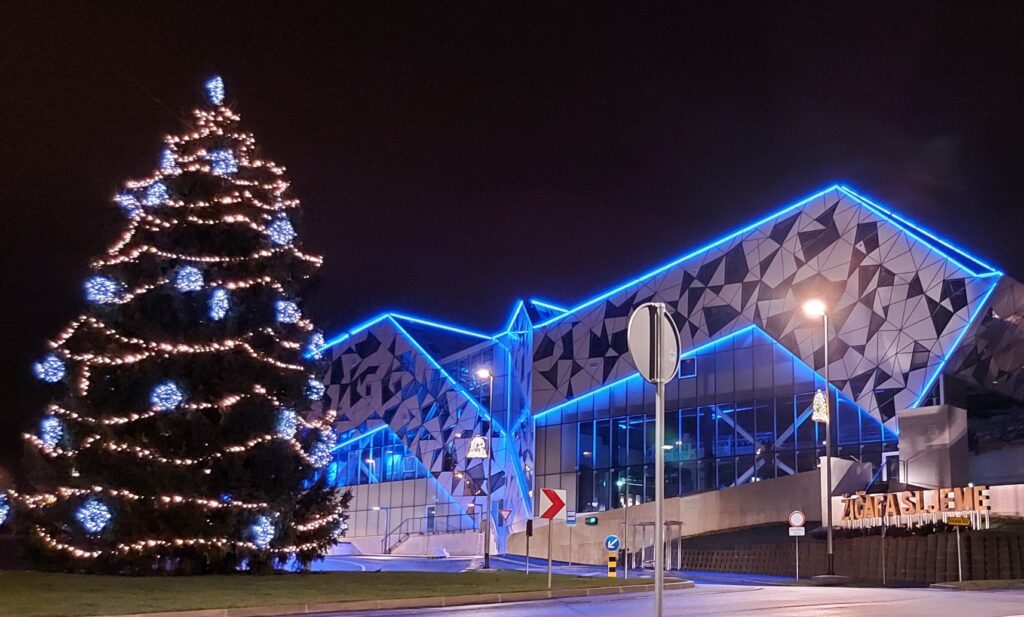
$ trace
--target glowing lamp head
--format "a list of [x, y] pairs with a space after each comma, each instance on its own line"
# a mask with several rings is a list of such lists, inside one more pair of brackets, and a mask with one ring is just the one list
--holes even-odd
[[476, 378], [483, 380], [489, 379], [493, 376], [489, 368], [485, 367], [479, 367], [475, 372]]
[[806, 316], [812, 318], [820, 318], [826, 314], [826, 305], [821, 299], [811, 299], [804, 303], [802, 308]]

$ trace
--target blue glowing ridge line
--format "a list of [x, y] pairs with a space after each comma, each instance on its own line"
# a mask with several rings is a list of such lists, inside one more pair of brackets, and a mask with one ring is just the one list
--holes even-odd
[[1000, 271], [949, 242], [887, 208], [863, 196], [846, 186], [840, 184], [839, 189], [862, 204], [867, 208], [939, 254], [974, 276], [981, 275], [970, 268], [966, 267], [942, 250], [916, 234], [921, 234], [931, 240], [940, 244], [964, 259], [989, 272], [984, 274], [992, 275]]
[[505, 329], [503, 330], [501, 334], [506, 334], [510, 332], [520, 311], [524, 310], [525, 306], [524, 301], [520, 299], [516, 303], [507, 322]]
[[[825, 379], [817, 371], [755, 324], [752, 324], [686, 351], [680, 354], [680, 359], [692, 356], [715, 345], [750, 331], [758, 331], [775, 346], [783, 351], [818, 377]], [[536, 418], [562, 408], [603, 391], [624, 384], [628, 381], [639, 378], [639, 373], [633, 373], [615, 381], [578, 396], [540, 412], [532, 417]], [[828, 385], [835, 392], [837, 397], [841, 396], [855, 406], [861, 414], [869, 417], [877, 423], [883, 430], [888, 431], [894, 435], [898, 435], [898, 432], [886, 426], [876, 417], [864, 409], [831, 383]]]
[[[497, 429], [499, 436], [505, 439], [507, 445], [512, 439], [494, 416], [473, 396], [438, 363], [406, 329], [401, 326], [395, 318], [389, 317], [399, 331], [419, 352], [444, 378], [448, 380], [454, 390], [460, 394], [476, 408], [478, 414], [480, 414]], [[520, 465], [521, 461], [515, 456], [510, 456], [513, 468], [520, 484], [520, 490], [524, 496], [529, 494], [527, 484]]]
[[312, 357], [312, 355], [321, 353], [327, 349], [336, 345], [366, 329], [388, 318], [389, 313], [383, 313], [336, 335], [326, 342], [318, 349], [305, 354], [307, 358]]
[[360, 440], [384, 429], [389, 427], [386, 423], [376, 427], [336, 445], [331, 451], [337, 451]]
[[991, 295], [1000, 281], [998, 277], [986, 292], [982, 296], [980, 301], [977, 306], [974, 315], [970, 316], [967, 322], [962, 329], [937, 365], [935, 370], [926, 382], [917, 399], [911, 407], [914, 408], [918, 407], [930, 391], [933, 386], [935, 381], [944, 369], [946, 364], [952, 355], [958, 350], [963, 339], [968, 331], [972, 329], [974, 322], [984, 310]]
[[689, 260], [737, 237], [754, 230], [770, 221], [825, 195], [831, 191], [838, 190], [840, 185], [832, 185], [760, 219], [753, 223], [658, 267], [610, 290], [602, 293], [573, 307], [563, 314], [551, 318], [536, 325], [535, 329], [543, 328], [569, 315], [618, 293]]
[[540, 307], [549, 309], [564, 313], [570, 309], [561, 306], [555, 305], [547, 301], [535, 298], [531, 298], [530, 303]]
[[452, 325], [399, 313], [392, 312], [388, 315], [394, 319], [399, 319], [435, 328], [475, 337], [487, 340], [493, 340], [493, 336]]

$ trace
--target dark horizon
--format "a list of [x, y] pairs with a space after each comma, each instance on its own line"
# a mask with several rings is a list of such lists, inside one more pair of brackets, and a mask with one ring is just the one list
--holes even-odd
[[570, 306], [834, 183], [846, 183], [1017, 278], [1024, 277], [1024, 218], [1019, 213], [1024, 153], [1024, 56], [1017, 39], [1024, 21], [1011, 3], [975, 7], [938, 3], [917, 9], [876, 4], [822, 8], [812, 3], [658, 11], [652, 7], [568, 5], [529, 10], [512, 4], [472, 11], [461, 5], [327, 8], [300, 4], [247, 13], [228, 5], [77, 6], [5, 4], [0, 27], [4, 85], [0, 92], [0, 195], [9, 217], [3, 231], [5, 351], [2, 366], [10, 395], [0, 415], [0, 463], [11, 464], [21, 454], [17, 434], [42, 411], [48, 392], [31, 376], [30, 363], [44, 353], [45, 343], [82, 310], [81, 287], [89, 259], [105, 251], [124, 223], [110, 199], [126, 179], [146, 175], [156, 167], [164, 133], [176, 131], [201, 100], [202, 82], [213, 73], [223, 75], [230, 101], [269, 158], [283, 165], [304, 208], [298, 229], [305, 249], [325, 256], [320, 282], [308, 298], [314, 319], [328, 335], [391, 308], [489, 332], [499, 328], [517, 298], [537, 297]]

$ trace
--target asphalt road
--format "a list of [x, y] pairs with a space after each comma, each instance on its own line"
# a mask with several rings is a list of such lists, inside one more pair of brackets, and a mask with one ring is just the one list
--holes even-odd
[[[693, 589], [665, 592], [665, 617], [916, 617], [1024, 617], [1024, 591], [987, 592], [960, 592], [920, 589], [839, 588], [721, 585], [701, 585]], [[459, 607], [455, 608], [339, 613], [336, 617], [363, 617], [388, 615], [414, 617], [645, 617], [653, 614], [653, 595], [648, 593], [516, 603], [501, 605]]]

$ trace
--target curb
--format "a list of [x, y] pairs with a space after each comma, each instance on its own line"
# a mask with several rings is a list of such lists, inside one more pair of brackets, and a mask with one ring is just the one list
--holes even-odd
[[[311, 603], [279, 606], [209, 609], [103, 616], [99, 617], [280, 617], [318, 613], [452, 607], [479, 604], [495, 604], [563, 598], [626, 594], [654, 591], [654, 584], [571, 589], [565, 589], [419, 598], [372, 600], [330, 603]], [[664, 589], [685, 589], [695, 587], [691, 580], [668, 582], [664, 584]]]

